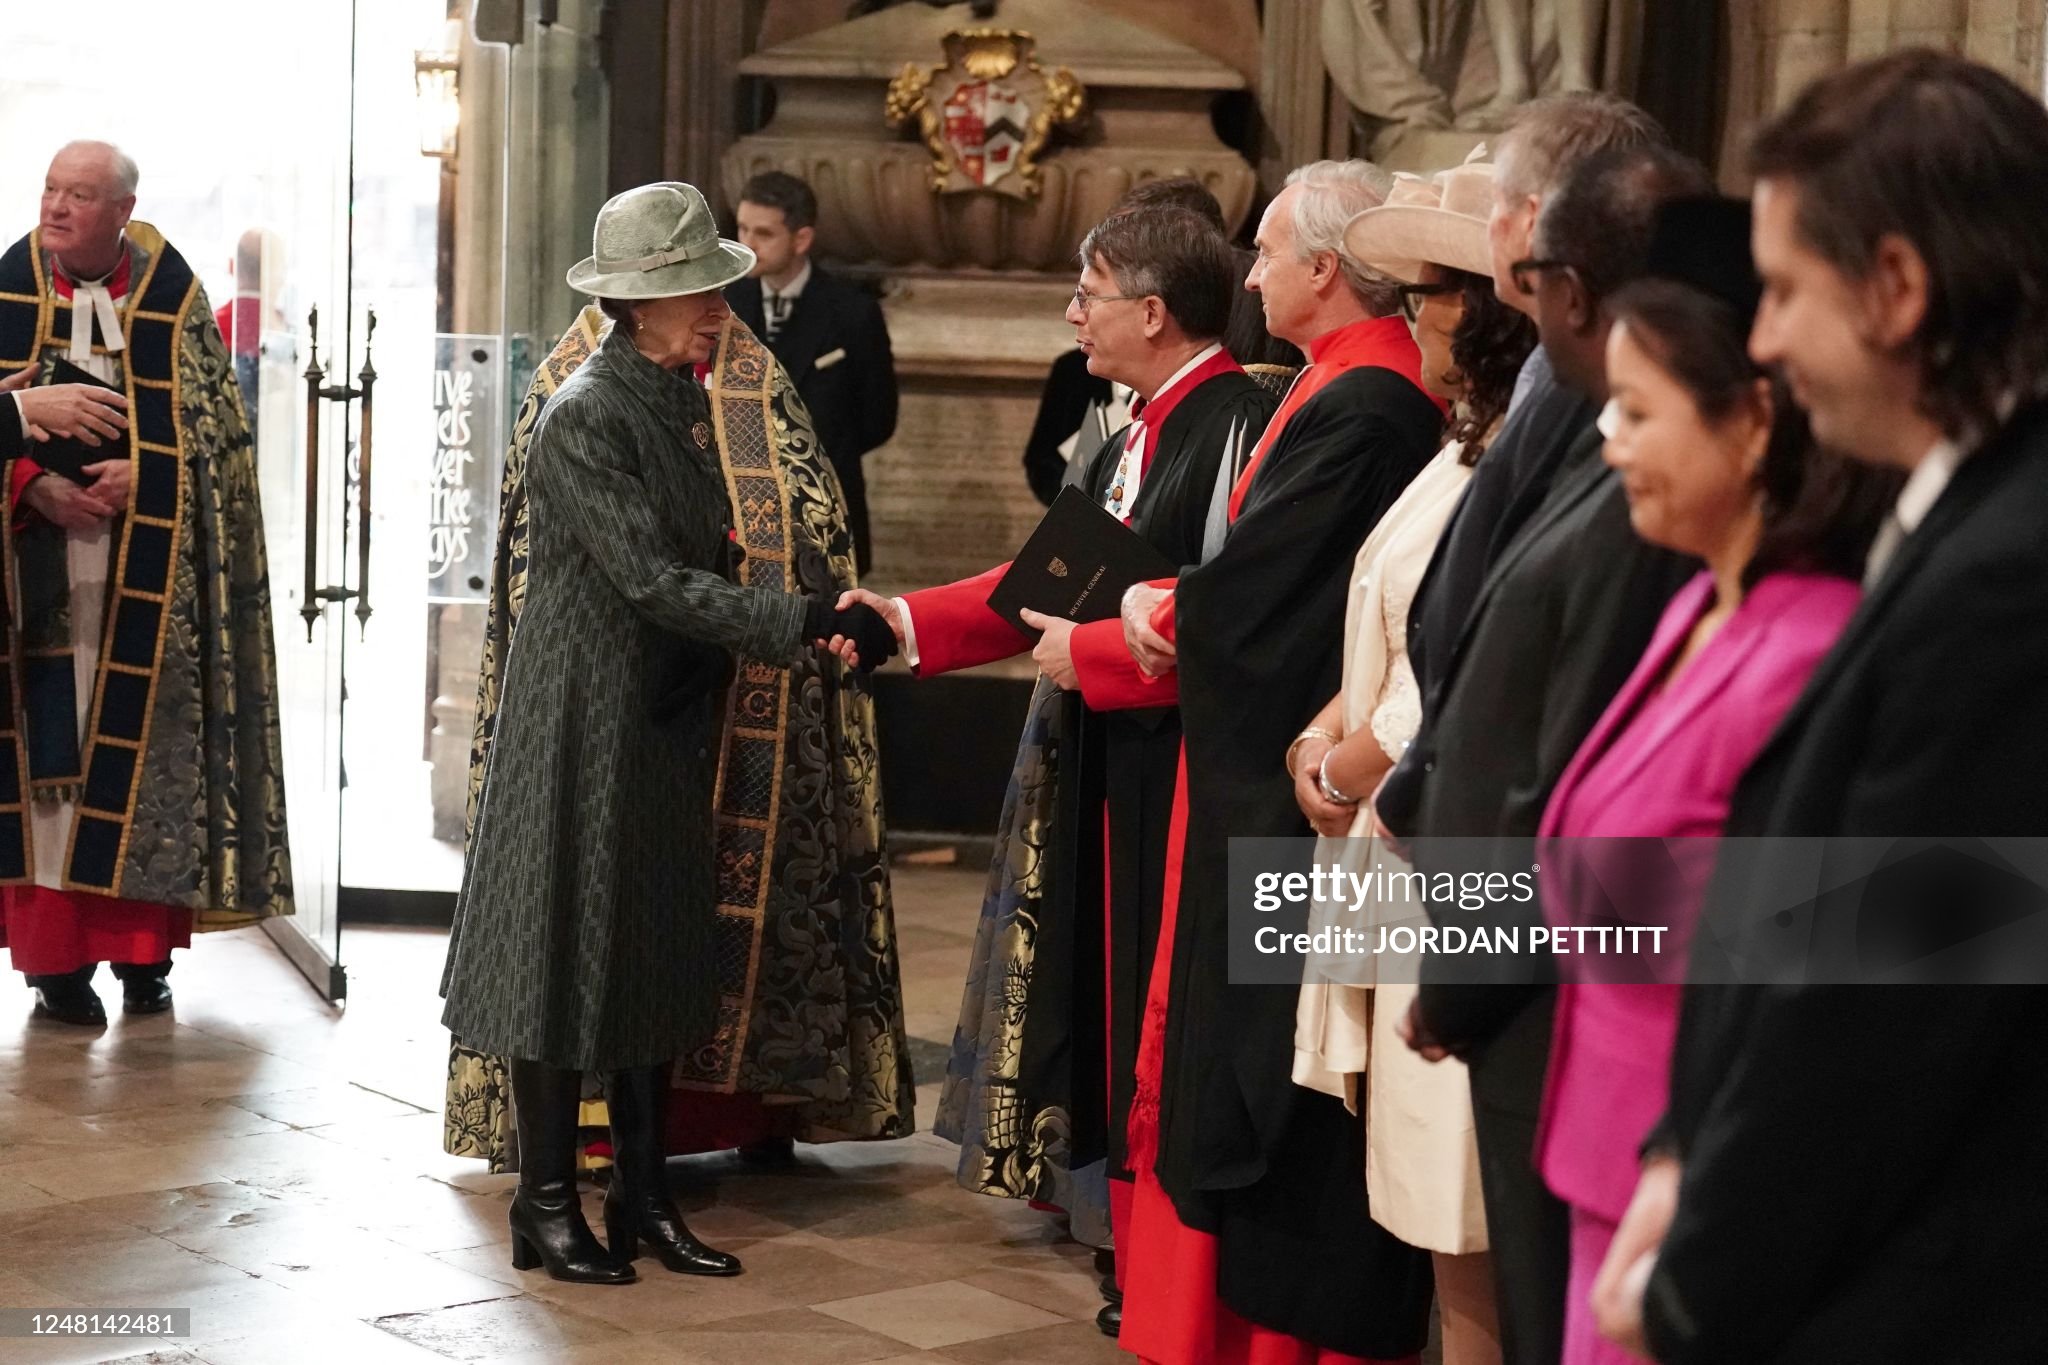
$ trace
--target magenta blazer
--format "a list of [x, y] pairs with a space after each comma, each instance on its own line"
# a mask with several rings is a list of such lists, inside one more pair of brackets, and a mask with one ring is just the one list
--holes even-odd
[[[1708, 644], [1668, 686], [1663, 685], [1671, 663], [1714, 598], [1712, 576], [1703, 572], [1673, 597], [1644, 657], [1563, 773], [1545, 811], [1540, 836], [1641, 836], [1702, 839], [1694, 859], [1679, 857], [1685, 905], [1666, 907], [1657, 918], [1688, 936], [1714, 862], [1712, 838], [1723, 830], [1734, 787], [1842, 630], [1859, 601], [1859, 586], [1839, 577], [1787, 572], [1764, 576]], [[1619, 1220], [1637, 1183], [1639, 1146], [1667, 1104], [1670, 1056], [1680, 998], [1678, 986], [1569, 983], [1562, 986], [1555, 1015], [1553, 1050], [1536, 1147], [1537, 1165], [1555, 1194], [1610, 1220]], [[1543, 876], [1546, 912], [1553, 922], [1589, 922], [1574, 915], [1573, 896], [1587, 894], [1570, 857], [1548, 857]]]

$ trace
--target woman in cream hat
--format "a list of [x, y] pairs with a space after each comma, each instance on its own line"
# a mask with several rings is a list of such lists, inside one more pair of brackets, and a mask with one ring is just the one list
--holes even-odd
[[[1403, 299], [1421, 347], [1423, 384], [1453, 405], [1448, 443], [1376, 525], [1357, 556], [1347, 618], [1343, 686], [1288, 754], [1298, 802], [1328, 844], [1317, 851], [1316, 865], [1345, 864], [1355, 873], [1407, 870], [1392, 850], [1373, 840], [1367, 797], [1420, 726], [1420, 699], [1406, 653], [1408, 605], [1475, 464], [1504, 417], [1516, 375], [1536, 339], [1529, 321], [1494, 295], [1486, 228], [1493, 195], [1492, 166], [1474, 161], [1429, 180], [1403, 176], [1382, 207], [1361, 213], [1346, 230], [1347, 253], [1404, 280]], [[1369, 958], [1308, 962], [1297, 1021], [1295, 1080], [1366, 1110], [1368, 1199], [1375, 1219], [1398, 1238], [1433, 1253], [1446, 1365], [1497, 1365], [1500, 1356], [1468, 1079], [1462, 1062], [1426, 1063], [1395, 1032], [1415, 992], [1412, 970], [1400, 982], [1371, 980]], [[1388, 907], [1389, 922], [1413, 915], [1413, 906]]]
[[[692, 1237], [665, 1188], [661, 1124], [671, 1063], [711, 1033], [717, 1007], [712, 799], [719, 725], [736, 655], [780, 666], [825, 639], [850, 664], [873, 666], [893, 652], [893, 636], [876, 613], [735, 582], [731, 507], [713, 440], [709, 403], [691, 368], [712, 355], [729, 312], [719, 290], [747, 274], [753, 253], [718, 235], [704, 197], [689, 184], [658, 183], [615, 196], [597, 216], [593, 255], [568, 272], [571, 285], [596, 297], [614, 325], [594, 353], [552, 396], [532, 433], [525, 480], [529, 525], [525, 598], [503, 677], [443, 982], [446, 1025], [464, 1045], [508, 1058], [519, 1146], [520, 1185], [510, 1210], [514, 1266], [584, 1283], [629, 1283], [641, 1243], [675, 1272], [731, 1276], [740, 1263]], [[603, 1075], [613, 1128], [616, 1170], [605, 1204], [609, 1251], [582, 1217], [575, 1179], [581, 1075]]]

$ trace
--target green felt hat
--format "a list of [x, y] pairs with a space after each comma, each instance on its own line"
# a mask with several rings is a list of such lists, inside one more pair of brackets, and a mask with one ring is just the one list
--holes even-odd
[[574, 289], [601, 298], [640, 300], [701, 293], [722, 288], [748, 275], [757, 260], [751, 248], [719, 236], [708, 202], [696, 187], [680, 182], [656, 182], [615, 195], [599, 210], [593, 234], [593, 254], [569, 270], [566, 281]]

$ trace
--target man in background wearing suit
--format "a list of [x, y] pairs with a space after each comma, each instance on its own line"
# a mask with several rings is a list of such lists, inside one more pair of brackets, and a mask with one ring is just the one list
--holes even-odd
[[[2048, 114], [2032, 95], [1985, 67], [1918, 49], [1846, 69], [1813, 85], [1756, 140], [1755, 256], [1766, 289], [1750, 352], [1783, 370], [1822, 445], [1909, 475], [1868, 559], [1862, 605], [1735, 791], [1726, 834], [1782, 837], [1772, 852], [1818, 838], [1956, 843], [2041, 835], [2048, 819], [2048, 259], [2038, 206], [2048, 197]], [[1685, 997], [1672, 1066], [1670, 1107], [1593, 1293], [1603, 1332], [1665, 1364], [1952, 1361], [1999, 1365], [2048, 1360], [2048, 1246], [2036, 1210], [2047, 1207], [2048, 993], [2039, 985], [1867, 984], [1822, 962], [1801, 984], [1693, 985]], [[1933, 880], [1914, 874], [1924, 856], [1896, 857], [1853, 897], [1824, 897], [1800, 912], [1776, 857], [1733, 858], [1726, 844], [1693, 951], [1696, 968], [1723, 931], [1745, 925], [1820, 955], [1886, 909], [1932, 953], [1999, 905], [2004, 874], [1959, 851]], [[2041, 983], [2040, 964], [2006, 939], [2002, 963], [2014, 980]]]
[[894, 435], [898, 414], [898, 392], [888, 331], [879, 304], [870, 294], [823, 271], [810, 260], [817, 214], [817, 198], [808, 183], [784, 172], [766, 172], [751, 178], [742, 191], [737, 212], [739, 238], [758, 258], [752, 275], [725, 290], [731, 309], [769, 346], [790, 377], [811, 416], [817, 436], [841, 483], [860, 570], [865, 575], [873, 562], [862, 458]]

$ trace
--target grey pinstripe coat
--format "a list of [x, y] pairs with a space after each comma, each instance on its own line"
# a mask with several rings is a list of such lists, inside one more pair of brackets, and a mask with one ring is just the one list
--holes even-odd
[[654, 366], [615, 331], [551, 399], [536, 426], [527, 471], [530, 525], [527, 597], [512, 646], [444, 973], [445, 1023], [461, 1042], [486, 1051], [571, 1068], [609, 1070], [666, 1062], [702, 1040], [714, 1023], [713, 929], [716, 903], [712, 810], [718, 706], [728, 651], [773, 664], [789, 663], [803, 647], [804, 598], [734, 585], [724, 574], [732, 510], [710, 433], [708, 400], [697, 382]]

